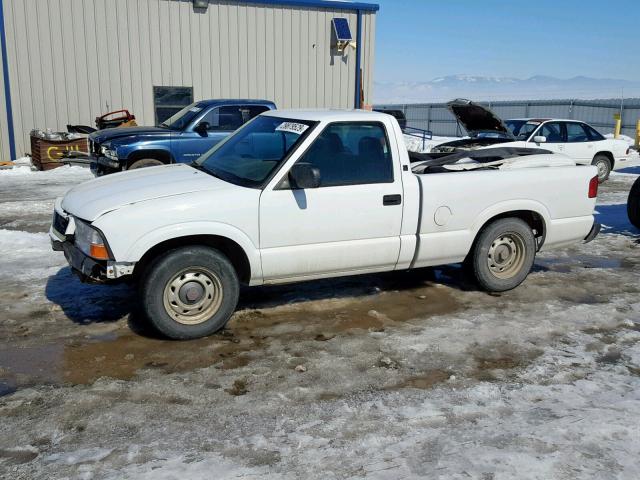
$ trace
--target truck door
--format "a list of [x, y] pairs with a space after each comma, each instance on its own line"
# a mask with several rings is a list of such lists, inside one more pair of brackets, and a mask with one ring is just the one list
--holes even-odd
[[341, 122], [329, 124], [295, 163], [308, 163], [320, 171], [320, 184], [319, 188], [293, 189], [286, 184], [287, 172], [281, 177], [282, 181], [263, 191], [260, 204], [260, 245], [264, 277], [267, 282], [290, 278], [300, 278], [342, 273], [346, 274], [393, 269], [399, 257], [403, 194], [399, 164], [393, 158], [385, 124], [376, 122]]

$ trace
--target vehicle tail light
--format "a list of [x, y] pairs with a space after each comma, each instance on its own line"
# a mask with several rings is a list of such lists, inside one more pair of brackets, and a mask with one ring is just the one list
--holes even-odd
[[599, 183], [598, 182], [598, 176], [595, 176], [590, 180], [589, 184], [588, 193], [588, 198], [596, 198], [597, 196]]

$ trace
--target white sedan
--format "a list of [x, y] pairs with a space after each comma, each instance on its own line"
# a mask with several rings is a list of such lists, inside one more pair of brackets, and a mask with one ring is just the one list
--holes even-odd
[[574, 159], [576, 163], [587, 164], [592, 164], [598, 167], [598, 175], [600, 183], [607, 179], [612, 168], [623, 166], [629, 156], [629, 146], [625, 141], [616, 139], [607, 139], [592, 127], [584, 122], [567, 119], [514, 119], [505, 121], [507, 126], [517, 139], [516, 143], [529, 147], [535, 146], [558, 153], [563, 153]]
[[623, 140], [606, 138], [588, 124], [577, 120], [567, 119], [533, 118], [511, 119], [504, 122], [490, 110], [483, 106], [467, 100], [458, 99], [448, 103], [449, 109], [467, 131], [471, 137], [441, 144], [431, 150], [432, 154], [438, 154], [492, 147], [498, 144], [508, 143], [510, 147], [539, 148], [569, 156], [578, 164], [591, 164], [598, 167], [598, 178], [600, 183], [606, 180], [613, 169], [623, 166], [629, 157], [629, 145]]

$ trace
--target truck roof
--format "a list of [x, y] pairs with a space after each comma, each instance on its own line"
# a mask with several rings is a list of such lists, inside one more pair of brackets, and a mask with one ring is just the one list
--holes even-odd
[[390, 115], [383, 113], [365, 110], [353, 109], [349, 110], [333, 109], [287, 109], [285, 110], [279, 110], [264, 112], [261, 115], [312, 121], [381, 121], [389, 117]]

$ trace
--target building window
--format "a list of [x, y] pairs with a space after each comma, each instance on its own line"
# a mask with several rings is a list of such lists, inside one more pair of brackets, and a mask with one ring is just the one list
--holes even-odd
[[193, 103], [193, 87], [171, 86], [154, 86], [153, 88], [155, 115], [155, 123], [158, 125], [185, 107]]

